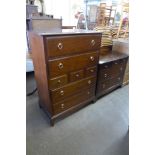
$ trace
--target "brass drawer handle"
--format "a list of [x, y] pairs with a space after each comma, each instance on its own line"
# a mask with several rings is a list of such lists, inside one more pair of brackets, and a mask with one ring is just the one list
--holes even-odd
[[92, 56], [90, 58], [91, 61], [94, 61], [95, 58]]
[[89, 95], [90, 93], [88, 90], [87, 94]]
[[60, 95], [64, 95], [64, 91], [62, 89], [60, 92]]
[[59, 80], [56, 82], [60, 84], [61, 82], [61, 80]]
[[61, 69], [63, 68], [63, 64], [61, 63], [60, 62], [58, 66], [60, 70]]
[[104, 74], [104, 77], [107, 77], [107, 74]]
[[88, 80], [88, 84], [91, 84], [92, 83], [91, 80]]
[[76, 77], [79, 77], [79, 74], [76, 74]]
[[124, 68], [120, 67], [120, 71], [124, 70], [122, 69]]
[[64, 109], [64, 104], [61, 104], [61, 108]]
[[95, 40], [91, 40], [91, 45], [94, 46], [95, 44]]
[[57, 46], [60, 51], [63, 47], [63, 44], [62, 43], [58, 43], [58, 46]]
[[89, 71], [93, 73], [95, 71], [92, 69]]

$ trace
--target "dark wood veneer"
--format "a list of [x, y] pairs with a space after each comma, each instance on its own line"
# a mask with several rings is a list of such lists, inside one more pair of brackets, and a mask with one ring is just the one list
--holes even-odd
[[95, 91], [97, 71], [97, 67], [99, 55], [100, 42], [101, 38], [101, 33], [91, 32], [87, 31], [83, 31], [82, 33], [73, 32], [69, 33], [56, 33], [44, 32], [40, 33], [34, 32], [29, 32], [30, 39], [32, 50], [32, 56], [34, 65], [35, 75], [39, 96], [39, 104], [46, 112], [51, 121], [51, 125], [54, 125], [54, 121], [60, 118], [62, 118], [88, 104], [95, 99]]
[[127, 60], [128, 60], [128, 56], [124, 54], [122, 54], [114, 51], [106, 55], [100, 57], [98, 68], [97, 86], [96, 91], [96, 96], [97, 98], [109, 92], [122, 85], [123, 78], [126, 66]]
[[89, 35], [79, 35], [73, 36], [73, 35], [71, 36], [65, 36], [51, 37], [47, 37], [46, 40], [48, 57], [54, 57], [67, 55], [67, 56], [71, 54], [84, 53], [90, 50], [98, 50], [98, 48], [100, 45], [100, 37], [99, 39], [98, 35], [93, 35], [92, 37]]

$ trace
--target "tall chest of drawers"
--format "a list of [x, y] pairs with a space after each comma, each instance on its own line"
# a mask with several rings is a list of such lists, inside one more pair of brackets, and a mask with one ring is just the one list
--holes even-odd
[[68, 30], [68, 32], [50, 32], [46, 33], [38, 32], [39, 33], [31, 32], [29, 33], [32, 50], [33, 64], [34, 62], [35, 77], [37, 84], [39, 99], [39, 104], [42, 109], [47, 113], [51, 121], [51, 125], [54, 125], [54, 121], [59, 118], [62, 118], [72, 113], [81, 108], [95, 99], [96, 80], [98, 59], [99, 59], [99, 51], [101, 39], [101, 33], [94, 32], [90, 31], [79, 31], [73, 32], [73, 30]]

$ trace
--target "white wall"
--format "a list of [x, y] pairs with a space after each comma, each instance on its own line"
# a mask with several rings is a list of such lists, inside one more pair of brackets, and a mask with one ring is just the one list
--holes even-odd
[[81, 6], [82, 8], [83, 6], [83, 4], [84, 0], [44, 0], [44, 5], [45, 13], [47, 14], [54, 15], [54, 18], [61, 18], [62, 16], [63, 21], [63, 25], [67, 25], [65, 26], [72, 25], [76, 25], [76, 19], [74, 17], [75, 12], [76, 8]]

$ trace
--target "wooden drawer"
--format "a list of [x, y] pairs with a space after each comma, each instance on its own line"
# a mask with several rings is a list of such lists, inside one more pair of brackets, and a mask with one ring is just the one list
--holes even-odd
[[120, 59], [120, 63], [125, 65], [127, 63], [128, 59], [129, 58], [122, 58], [124, 59]]
[[72, 82], [82, 79], [84, 76], [84, 71], [82, 70], [74, 72], [72, 72], [70, 74], [70, 82]]
[[98, 60], [98, 52], [93, 52], [91, 53], [83, 54], [74, 56], [66, 57], [67, 58], [62, 58], [54, 60], [50, 60], [49, 63], [49, 74], [51, 78], [54, 77], [65, 74], [71, 72], [76, 71], [77, 69], [77, 71], [86, 67], [96, 66], [95, 65], [97, 64]]
[[86, 77], [91, 76], [95, 76], [97, 71], [97, 67], [96, 66], [87, 68], [86, 69], [85, 75]]
[[106, 81], [102, 81], [98, 83], [97, 90], [98, 94], [100, 92], [108, 91], [107, 90], [113, 87], [115, 87], [119, 85], [121, 85], [122, 81], [123, 76], [122, 78], [122, 76], [118, 76], [116, 77]]
[[48, 57], [55, 57], [67, 55], [77, 53], [84, 53], [86, 51], [97, 50], [100, 46], [100, 34], [95, 34], [93, 35], [82, 35], [70, 36], [52, 37], [46, 37], [46, 41]]
[[104, 70], [105, 69], [110, 69], [112, 67], [112, 63], [110, 62], [104, 64], [100, 64], [100, 69]]
[[112, 62], [114, 66], [115, 64], [116, 66], [119, 65], [123, 66], [126, 65], [126, 64], [128, 60], [128, 58], [124, 58], [122, 59], [116, 60]]
[[115, 85], [118, 85], [122, 83], [123, 77], [124, 76], [120, 75], [116, 77], [111, 79], [110, 81], [110, 85], [111, 87]]
[[99, 64], [99, 72], [98, 77], [99, 75], [99, 81], [103, 81], [112, 79], [113, 78], [118, 78], [116, 77], [121, 75], [122, 77], [125, 70], [126, 64], [126, 59], [121, 59], [119, 60], [118, 60], [111, 62], [103, 64]]
[[95, 87], [94, 86], [96, 85], [96, 78], [94, 77], [90, 77], [92, 78], [89, 78], [82, 80], [72, 83], [69, 84], [62, 87], [58, 89], [52, 90], [51, 93], [51, 97], [53, 101], [53, 103], [55, 103], [62, 100], [63, 99], [67, 97], [77, 93], [81, 91], [81, 89], [83, 90], [84, 88], [93, 87], [94, 87], [94, 89], [95, 91]]
[[75, 96], [70, 97], [65, 100], [63, 100], [63, 101], [53, 105], [54, 114], [57, 114], [62, 112], [72, 107], [74, 107], [74, 106], [86, 101], [89, 101], [90, 98], [95, 97], [95, 90], [93, 88], [89, 88], [85, 90], [84, 90], [79, 94], [73, 95]]
[[110, 84], [110, 80], [108, 80], [104, 82], [99, 82], [97, 87], [97, 91], [98, 93], [106, 90], [111, 86], [109, 86]]
[[110, 79], [111, 79], [112, 75], [111, 74], [111, 69], [103, 69], [102, 71], [102, 68], [99, 72], [98, 77], [99, 75], [99, 81], [104, 81]]
[[63, 75], [55, 78], [50, 79], [49, 82], [49, 88], [51, 89], [55, 89], [60, 87], [63, 86], [68, 83], [68, 80], [67, 75]]
[[111, 72], [111, 73], [113, 76], [114, 77], [120, 74], [123, 74], [125, 70], [126, 64], [121, 62], [122, 61], [114, 61], [112, 65]]

